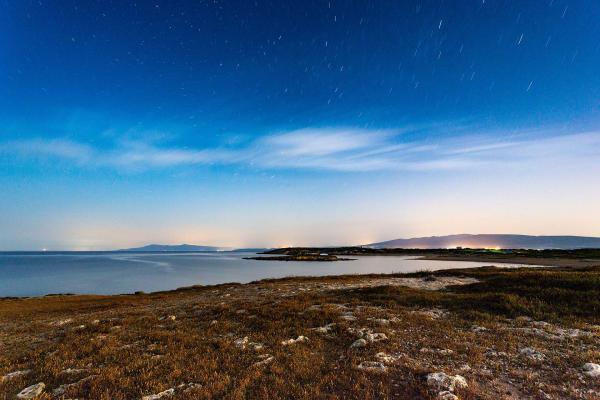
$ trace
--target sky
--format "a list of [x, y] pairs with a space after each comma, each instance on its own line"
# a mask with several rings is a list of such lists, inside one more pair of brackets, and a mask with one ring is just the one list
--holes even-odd
[[465, 233], [566, 234], [600, 236], [600, 72], [600, 3], [595, 0], [335, 1], [18, 1], [0, 0], [0, 250], [103, 250], [154, 243], [188, 243], [233, 247], [364, 244], [393, 238]]

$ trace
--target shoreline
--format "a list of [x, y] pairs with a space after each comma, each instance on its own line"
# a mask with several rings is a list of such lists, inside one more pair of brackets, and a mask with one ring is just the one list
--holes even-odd
[[425, 254], [421, 256], [417, 256], [417, 259], [435, 261], [462, 261], [483, 262], [509, 264], [518, 264], [545, 267], [543, 266], [554, 267], [568, 267], [572, 268], [600, 266], [600, 260], [592, 259], [580, 259], [558, 258], [542, 257], [538, 258], [534, 257], [529, 257], [485, 255], [454, 256], [448, 255]]

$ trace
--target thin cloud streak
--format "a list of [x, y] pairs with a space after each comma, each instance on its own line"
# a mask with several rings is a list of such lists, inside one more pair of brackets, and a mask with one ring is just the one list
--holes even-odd
[[600, 155], [600, 132], [588, 132], [556, 136], [536, 136], [509, 141], [498, 141], [484, 135], [476, 136], [465, 136], [431, 143], [424, 140], [403, 142], [402, 131], [330, 128], [310, 128], [264, 136], [244, 146], [194, 149], [162, 146], [137, 140], [117, 141], [109, 148], [100, 148], [68, 140], [53, 140], [33, 139], [0, 143], [0, 155], [40, 158], [55, 158], [85, 166], [95, 166], [123, 169], [150, 169], [194, 165], [246, 165], [258, 168], [273, 169], [306, 169], [348, 172], [390, 171], [432, 171], [455, 170], [509, 163], [541, 163], [558, 159], [571, 160], [575, 163], [597, 159]]

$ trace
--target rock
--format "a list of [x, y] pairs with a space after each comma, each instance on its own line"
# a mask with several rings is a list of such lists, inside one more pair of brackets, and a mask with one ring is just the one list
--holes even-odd
[[546, 358], [545, 355], [532, 348], [527, 347], [520, 350], [520, 354], [521, 354], [535, 361], [542, 361]]
[[145, 396], [142, 397], [142, 400], [156, 400], [160, 399], [164, 397], [169, 397], [173, 396], [175, 392], [175, 388], [171, 388], [156, 394]]
[[552, 398], [552, 396], [551, 396], [540, 389], [538, 392], [538, 395], [540, 399], [549, 400], [553, 399]]
[[544, 321], [534, 321], [533, 320], [532, 325], [540, 328], [549, 328], [553, 326], [549, 323]]
[[345, 312], [339, 317], [342, 319], [348, 321], [356, 321], [357, 319], [353, 314], [352, 312]]
[[487, 328], [480, 326], [473, 326], [472, 328], [471, 326], [471, 331], [475, 333], [479, 333], [487, 331]]
[[509, 355], [505, 352], [497, 352], [496, 350], [492, 349], [487, 349], [486, 353], [484, 354], [488, 357], [506, 357]]
[[375, 355], [375, 356], [378, 360], [384, 363], [391, 363], [397, 360], [398, 358], [397, 356], [393, 356], [383, 352], [380, 352]]
[[376, 323], [380, 325], [388, 325], [390, 324], [390, 320], [382, 318], [368, 318], [371, 320]]
[[167, 320], [174, 321], [176, 320], [176, 316], [174, 315], [169, 315], [167, 316], [161, 316], [159, 319], [159, 321]]
[[440, 400], [456, 400], [460, 399], [456, 395], [449, 391], [443, 391], [438, 393], [437, 398]]
[[459, 367], [460, 371], [467, 372], [471, 371], [472, 369], [469, 364], [464, 364]]
[[178, 390], [182, 390], [185, 393], [189, 392], [191, 390], [202, 388], [202, 385], [197, 383], [190, 383], [192, 382], [185, 384], [180, 384], [177, 388]]
[[268, 354], [266, 354], [259, 357], [261, 360], [252, 365], [258, 367], [266, 365], [274, 361], [275, 357], [272, 356]]
[[237, 338], [234, 342], [235, 346], [241, 349], [245, 349], [246, 345], [247, 344], [249, 340], [247, 336], [246, 337], [238, 339]]
[[18, 370], [20, 371], [15, 371], [7, 374], [0, 378], [0, 382], [16, 378], [22, 376], [29, 375], [27, 374], [31, 373], [31, 370]]
[[364, 336], [368, 333], [372, 333], [372, 331], [370, 329], [366, 328], [357, 328], [349, 327], [348, 329], [347, 327], [347, 332], [357, 336], [360, 337], [366, 337]]
[[295, 339], [290, 339], [282, 341], [281, 344], [285, 346], [303, 342], [308, 342], [309, 340], [309, 338], [301, 335], [302, 336], [299, 336]]
[[248, 347], [255, 351], [259, 351], [263, 349], [264, 347], [265, 346], [261, 343], [253, 342], [249, 342], [248, 345]]
[[18, 393], [17, 396], [18, 399], [32, 399], [40, 395], [44, 390], [46, 385], [42, 382], [38, 383], [25, 388]]
[[329, 333], [333, 328], [336, 324], [335, 323], [331, 323], [321, 327], [311, 329], [319, 333]]
[[433, 309], [426, 309], [415, 311], [412, 312], [412, 313], [426, 317], [433, 320], [439, 319], [445, 317], [448, 313], [447, 311], [440, 309], [435, 308]]
[[377, 342], [381, 341], [386, 340], [388, 339], [386, 335], [383, 333], [367, 333], [365, 336], [366, 340], [370, 342]]
[[55, 326], [62, 326], [70, 323], [74, 320], [71, 318], [67, 318], [65, 319], [59, 320], [51, 322], [50, 325]]
[[351, 344], [350, 348], [361, 348], [366, 346], [367, 345], [367, 341], [364, 339], [360, 338]]
[[84, 369], [76, 369], [68, 368], [60, 372], [60, 374], [76, 374], [81, 373], [87, 371]]
[[600, 366], [599, 364], [591, 363], [585, 363], [583, 366], [584, 373], [589, 376], [592, 377], [600, 377]]
[[98, 375], [91, 375], [76, 382], [68, 384], [64, 384], [56, 388], [52, 391], [52, 396], [57, 397], [63, 395], [66, 391], [68, 389], [79, 385], [96, 377]]
[[370, 372], [385, 372], [387, 371], [387, 367], [381, 362], [375, 361], [362, 361], [357, 367], [358, 369], [363, 370]]
[[457, 375], [448, 375], [443, 372], [435, 372], [427, 375], [427, 384], [431, 387], [437, 390], [454, 392], [456, 388], [464, 388], [469, 387], [464, 377]]

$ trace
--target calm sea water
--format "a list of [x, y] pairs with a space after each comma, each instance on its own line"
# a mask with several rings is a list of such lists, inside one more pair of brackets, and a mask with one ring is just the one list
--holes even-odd
[[416, 260], [409, 257], [381, 256], [357, 257], [356, 261], [324, 262], [289, 262], [246, 260], [242, 259], [255, 253], [226, 252], [212, 253], [103, 253], [0, 253], [0, 297], [11, 296], [35, 296], [54, 293], [105, 294], [131, 293], [135, 291], [159, 291], [197, 284], [214, 284], [230, 282], [245, 283], [256, 280], [292, 276], [315, 276], [349, 274], [406, 272], [484, 266], [490, 263]]

